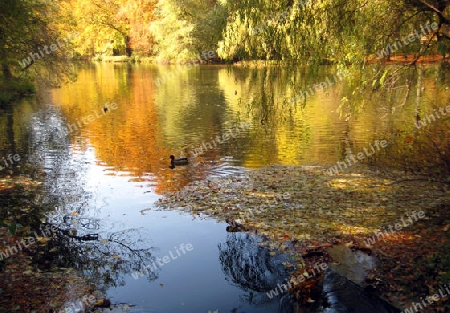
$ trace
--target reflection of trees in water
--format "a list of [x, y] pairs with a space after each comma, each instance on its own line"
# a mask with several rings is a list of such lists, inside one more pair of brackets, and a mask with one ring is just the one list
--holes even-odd
[[265, 248], [258, 245], [262, 240], [258, 237], [243, 233], [229, 233], [226, 242], [219, 244], [219, 248], [220, 254], [219, 259], [222, 266], [222, 270], [226, 276], [226, 279], [233, 284], [239, 286], [244, 290], [249, 292], [241, 299], [246, 302], [256, 304], [266, 302], [271, 300], [264, 293], [276, 287], [278, 283], [281, 283], [289, 277], [282, 262], [288, 261], [288, 257], [284, 255], [278, 254], [271, 257], [270, 251]]
[[[56, 234], [47, 246], [46, 253], [38, 257], [37, 261], [41, 266], [50, 267], [54, 266], [68, 268], [73, 268], [79, 271], [83, 276], [88, 278], [95, 284], [97, 289], [105, 291], [111, 286], [115, 287], [124, 285], [126, 276], [131, 277], [132, 273], [142, 270], [148, 264], [153, 263], [155, 259], [152, 255], [152, 248], [145, 245], [145, 240], [141, 237], [138, 229], [130, 229], [114, 232], [102, 238], [96, 234], [80, 235], [72, 228], [63, 229], [64, 225], [60, 225]], [[148, 270], [148, 278], [151, 282], [157, 278], [156, 273]], [[95, 224], [94, 220], [91, 224]]]
[[[70, 142], [63, 117], [55, 108], [49, 105], [44, 109], [34, 114], [31, 120], [28, 163], [35, 169], [35, 173], [45, 172], [45, 179], [39, 197], [39, 208], [52, 211], [48, 218], [48, 222], [54, 225], [58, 225], [58, 230], [43, 252], [36, 255], [35, 259], [38, 267], [47, 270], [55, 266], [73, 268], [78, 270], [83, 276], [91, 279], [99, 290], [106, 291], [107, 287], [124, 285], [126, 277], [152, 263], [153, 259], [151, 249], [144, 242], [139, 231], [134, 229], [112, 232], [100, 238], [99, 233], [105, 230], [105, 222], [101, 223], [100, 219], [85, 216], [88, 211], [95, 213], [99, 210], [95, 206], [95, 202], [92, 193], [86, 191], [86, 165], [89, 161], [86, 145], [80, 142], [75, 132], [70, 134], [73, 142]], [[148, 279], [153, 280], [157, 278], [156, 273], [148, 271]], [[70, 149], [71, 145], [83, 147], [79, 149]], [[75, 157], [71, 155], [79, 153]]]
[[75, 205], [79, 208], [87, 203], [82, 203], [82, 199], [87, 201], [88, 197], [84, 189], [86, 183], [83, 177], [85, 170], [84, 159], [80, 156], [75, 159], [71, 157], [70, 141], [63, 118], [56, 108], [49, 105], [33, 115], [31, 120], [28, 161], [37, 172], [44, 172], [45, 176], [43, 187], [46, 192], [42, 193], [41, 205], [44, 207], [55, 208], [64, 208], [70, 212], [76, 209], [71, 207]]

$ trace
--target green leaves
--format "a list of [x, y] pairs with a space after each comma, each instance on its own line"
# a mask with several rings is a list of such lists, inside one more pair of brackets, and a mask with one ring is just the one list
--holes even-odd
[[6, 227], [8, 228], [8, 232], [12, 235], [16, 234], [17, 228], [21, 228], [24, 227], [20, 224], [15, 222], [10, 222], [0, 221], [0, 227]]

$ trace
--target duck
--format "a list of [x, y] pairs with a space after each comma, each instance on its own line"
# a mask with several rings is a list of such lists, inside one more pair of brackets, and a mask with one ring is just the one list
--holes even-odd
[[171, 166], [173, 167], [181, 165], [187, 165], [189, 163], [188, 158], [176, 158], [172, 155], [170, 155], [171, 162]]

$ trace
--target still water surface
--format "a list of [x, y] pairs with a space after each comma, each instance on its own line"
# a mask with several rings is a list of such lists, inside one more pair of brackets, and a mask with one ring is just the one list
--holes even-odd
[[[174, 74], [165, 83], [155, 86], [155, 80], [175, 71], [173, 67], [97, 64], [80, 66], [78, 81], [61, 88], [39, 93], [36, 97], [23, 100], [3, 116], [1, 135], [2, 153], [20, 153], [24, 160], [23, 170], [45, 177], [42, 204], [51, 207], [48, 218], [80, 236], [94, 233], [99, 235], [99, 242], [73, 242], [64, 264], [73, 266], [89, 277], [116, 303], [128, 303], [135, 306], [130, 312], [269, 312], [287, 312], [279, 308], [280, 298], [271, 300], [264, 294], [288, 277], [281, 264], [289, 257], [278, 254], [274, 256], [258, 245], [260, 239], [244, 234], [226, 233], [226, 225], [207, 218], [176, 212], [155, 210], [154, 203], [166, 192], [176, 190], [193, 181], [237, 173], [272, 164], [295, 165], [313, 164], [330, 165], [343, 158], [349, 149], [358, 152], [397, 128], [411, 129], [418, 102], [413, 99], [407, 101], [401, 110], [392, 110], [391, 102], [361, 95], [365, 113], [341, 117], [337, 109], [350, 88], [346, 80], [310, 97], [304, 109], [286, 103], [296, 92], [290, 88], [292, 80], [304, 79], [304, 86], [322, 81], [336, 72], [334, 68], [323, 68], [318, 76], [303, 78], [301, 73], [288, 74], [281, 70], [230, 69], [224, 66], [205, 66]], [[169, 154], [190, 157], [191, 165], [184, 167], [169, 168]], [[419, 104], [425, 106], [441, 96], [431, 80], [427, 82], [431, 93], [422, 96]], [[170, 261], [152, 269], [142, 277], [133, 278], [134, 273], [168, 255]], [[192, 251], [181, 252], [181, 244], [192, 244]]]

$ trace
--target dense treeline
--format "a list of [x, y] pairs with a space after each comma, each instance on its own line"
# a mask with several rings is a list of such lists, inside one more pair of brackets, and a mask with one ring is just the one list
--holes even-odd
[[[72, 18], [76, 23], [76, 28], [82, 33], [77, 50], [82, 55], [122, 54], [144, 56], [156, 56], [162, 61], [183, 61], [199, 55], [203, 51], [216, 51], [221, 59], [228, 61], [244, 59], [285, 60], [294, 60], [298, 62], [321, 62], [325, 59], [336, 62], [359, 63], [406, 36], [418, 30], [422, 40], [416, 39], [390, 48], [390, 52], [425, 53], [429, 45], [439, 45], [439, 51], [445, 53], [445, 42], [449, 35], [449, 1], [404, 0], [397, 2], [385, 0], [374, 1], [356, 0], [281, 0], [271, 1], [251, 0], [241, 1], [219, 0], [94, 0], [72, 0], [69, 5]], [[437, 28], [423, 33], [420, 28], [436, 22]]]
[[388, 58], [394, 53], [413, 54], [417, 57], [430, 51], [446, 54], [450, 30], [450, 3], [446, 0], [403, 0], [399, 1], [379, 0], [372, 1], [360, 0], [243, 0], [63, 0], [59, 1], [37, 0], [7, 0], [0, 3], [0, 59], [3, 77], [7, 79], [26, 74], [40, 75], [44, 79], [54, 82], [71, 74], [65, 61], [75, 58], [86, 57], [103, 58], [116, 55], [131, 57], [135, 60], [150, 57], [159, 61], [180, 62], [196, 58], [204, 51], [214, 51], [219, 59], [227, 62], [247, 59], [292, 61], [298, 64], [314, 64], [326, 62], [359, 64], [370, 58]]

